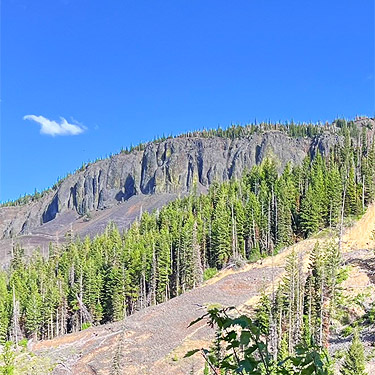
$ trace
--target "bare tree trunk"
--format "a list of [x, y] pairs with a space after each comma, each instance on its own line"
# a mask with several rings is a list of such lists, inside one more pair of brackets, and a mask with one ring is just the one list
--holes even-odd
[[365, 210], [365, 177], [363, 174], [362, 179], [362, 212], [366, 211]]
[[56, 330], [56, 336], [60, 335], [59, 334], [59, 310], [57, 307], [56, 312], [56, 327], [55, 332]]
[[[277, 245], [278, 233], [278, 206], [277, 199], [274, 195], [274, 203], [275, 219], [275, 242]], [[272, 193], [273, 195], [273, 191], [272, 189]]]
[[271, 207], [271, 201], [269, 201], [268, 206], [268, 210], [267, 231], [267, 256], [269, 253], [271, 241]]
[[199, 285], [203, 282], [203, 270], [201, 256], [201, 251], [200, 246], [198, 242], [197, 235], [197, 223], [196, 221], [194, 222], [193, 231], [192, 245], [193, 249], [193, 288], [194, 288]]
[[[79, 299], [82, 303], [83, 305], [83, 273], [81, 268], [80, 279], [80, 286]], [[80, 305], [79, 316], [79, 322], [80, 326], [79, 330], [83, 329], [82, 328], [83, 322], [83, 312], [81, 307]]]
[[50, 315], [51, 331], [51, 338], [55, 337], [54, 336], [53, 327], [54, 327], [53, 320], [53, 313], [51, 309]]
[[295, 290], [295, 268], [294, 270], [295, 265], [293, 261], [293, 265], [291, 277], [291, 283], [289, 287], [289, 309], [288, 313], [289, 317], [288, 318], [289, 322], [288, 333], [288, 345], [289, 353], [292, 353], [293, 347], [294, 346], [293, 339], [293, 320], [294, 300], [295, 294], [294, 296]]
[[252, 218], [253, 234], [253, 247], [255, 247], [256, 240], [255, 225], [254, 213], [252, 209]]
[[308, 315], [308, 325], [310, 334], [311, 334], [312, 318], [312, 283], [310, 278], [309, 287], [309, 298]]
[[323, 342], [323, 327], [324, 309], [324, 267], [322, 273], [321, 290], [320, 317], [319, 336], [319, 346], [322, 346]]
[[345, 205], [346, 193], [346, 189], [347, 185], [346, 182], [345, 182], [343, 194], [341, 212], [340, 228], [339, 241], [339, 251], [341, 254], [342, 246], [343, 228], [344, 214]]
[[176, 262], [176, 296], [180, 295], [179, 294], [180, 284], [180, 242], [178, 248], [177, 246], [176, 259], [177, 257]]
[[156, 282], [157, 276], [156, 274], [157, 270], [156, 263], [155, 244], [153, 244], [152, 263], [152, 267], [151, 286], [151, 303], [152, 305], [156, 305]]
[[13, 307], [13, 328], [13, 335], [16, 346], [17, 345], [20, 338], [19, 335], [19, 319], [18, 302], [16, 299], [15, 292], [15, 288], [13, 284], [13, 301], [12, 299]]

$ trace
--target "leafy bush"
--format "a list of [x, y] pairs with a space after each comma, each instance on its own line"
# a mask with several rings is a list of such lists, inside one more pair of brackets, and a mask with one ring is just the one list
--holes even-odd
[[300, 344], [295, 347], [295, 356], [288, 356], [285, 360], [279, 361], [274, 360], [267, 341], [263, 340], [261, 329], [248, 316], [244, 315], [237, 316], [230, 313], [235, 309], [234, 307], [220, 309], [216, 308], [209, 309], [206, 314], [192, 322], [190, 326], [206, 318], [209, 320], [208, 324], [212, 327], [216, 327], [216, 339], [212, 348], [209, 349], [205, 348], [195, 349], [186, 353], [184, 357], [190, 357], [197, 353], [202, 355], [211, 372], [206, 372], [215, 375], [219, 375], [223, 373], [227, 375], [237, 374], [248, 375], [252, 374], [257, 375], [292, 375], [296, 374], [313, 375], [329, 375], [331, 362], [326, 352], [312, 343], [308, 344]]

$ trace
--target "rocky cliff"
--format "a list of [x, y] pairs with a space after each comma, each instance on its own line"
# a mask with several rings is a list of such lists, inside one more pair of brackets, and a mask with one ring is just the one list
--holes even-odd
[[287, 163], [299, 164], [309, 152], [314, 154], [318, 148], [324, 153], [328, 152], [332, 145], [339, 141], [338, 137], [328, 133], [312, 138], [293, 138], [280, 131], [270, 131], [262, 134], [255, 134], [247, 138], [233, 139], [216, 137], [210, 138], [176, 138], [157, 143], [149, 143], [143, 151], [134, 151], [128, 154], [121, 153], [107, 159], [98, 161], [65, 179], [56, 191], [51, 192], [38, 201], [22, 207], [0, 207], [0, 230], [5, 238], [20, 235], [26, 235], [42, 225], [55, 220], [58, 214], [70, 212], [76, 218], [94, 211], [108, 209], [128, 200], [134, 196], [140, 196], [164, 194], [182, 194], [188, 192], [195, 182], [199, 191], [203, 191], [214, 181], [218, 182], [238, 177], [247, 169], [262, 162], [267, 155], [276, 159], [280, 172]]

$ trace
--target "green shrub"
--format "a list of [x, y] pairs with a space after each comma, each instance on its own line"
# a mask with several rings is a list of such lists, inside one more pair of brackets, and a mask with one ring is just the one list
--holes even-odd
[[346, 327], [342, 330], [342, 334], [344, 337], [348, 337], [348, 336], [352, 335], [353, 331], [353, 327], [352, 326], [348, 326]]
[[205, 281], [213, 277], [217, 274], [218, 270], [215, 268], [207, 268], [204, 272], [203, 277], [204, 281]]

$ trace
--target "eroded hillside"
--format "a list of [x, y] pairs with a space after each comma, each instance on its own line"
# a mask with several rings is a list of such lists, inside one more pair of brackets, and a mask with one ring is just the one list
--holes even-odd
[[[321, 242], [328, 238], [321, 234], [315, 238], [305, 240], [287, 249], [278, 255], [250, 264], [239, 270], [229, 269], [223, 270], [215, 277], [199, 287], [162, 304], [144, 309], [127, 318], [122, 322], [91, 328], [81, 332], [60, 337], [53, 340], [33, 343], [32, 349], [40, 356], [56, 363], [54, 374], [96, 374], [100, 375], [111, 374], [190, 374], [193, 368], [194, 373], [201, 373], [202, 361], [198, 358], [182, 359], [187, 350], [209, 345], [213, 333], [203, 321], [198, 325], [188, 328], [190, 322], [202, 315], [208, 305], [215, 303], [236, 306], [240, 309], [252, 308], [258, 300], [261, 290], [271, 290], [273, 282], [275, 285], [283, 274], [286, 257], [294, 250], [301, 255], [304, 264], [307, 265], [310, 251], [317, 241]], [[373, 275], [374, 253], [375, 243], [372, 236], [375, 226], [375, 205], [371, 205], [364, 216], [344, 233], [343, 248], [345, 262], [353, 266], [344, 286], [348, 293], [359, 293], [375, 287], [375, 281]], [[369, 335], [364, 343], [369, 347], [373, 344], [374, 336]], [[334, 350], [349, 343], [331, 343]], [[369, 363], [370, 370], [374, 363]]]

